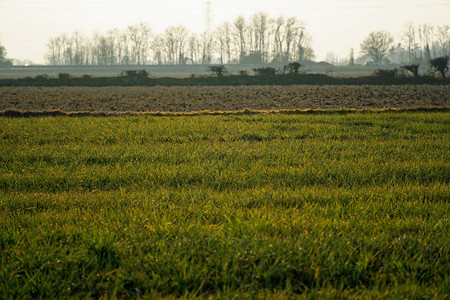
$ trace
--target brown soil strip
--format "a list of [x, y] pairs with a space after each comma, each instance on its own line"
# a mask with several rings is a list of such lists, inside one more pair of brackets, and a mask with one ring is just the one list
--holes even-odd
[[68, 113], [104, 115], [135, 112], [157, 113], [168, 112], [174, 113], [211, 112], [238, 112], [246, 109], [252, 111], [271, 111], [317, 109], [354, 109], [358, 110], [371, 109], [386, 109], [424, 107], [450, 107], [450, 86], [423, 85], [413, 86], [300, 86], [266, 86], [174, 87], [26, 87], [0, 87], [0, 111], [41, 112], [45, 111], [47, 115], [70, 114]]

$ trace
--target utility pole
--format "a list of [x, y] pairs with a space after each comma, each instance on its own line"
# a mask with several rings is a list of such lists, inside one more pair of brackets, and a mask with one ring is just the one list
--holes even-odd
[[211, 1], [209, 0], [207, 0], [206, 5], [206, 10], [205, 23], [206, 27], [205, 29], [206, 33], [210, 34], [211, 30], [211, 25], [212, 21], [211, 14]]

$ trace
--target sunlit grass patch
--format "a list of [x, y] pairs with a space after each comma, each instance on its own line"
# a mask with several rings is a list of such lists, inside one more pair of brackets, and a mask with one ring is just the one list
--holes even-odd
[[426, 112], [370, 113], [355, 112], [338, 114], [267, 114], [212, 116], [139, 116], [96, 118], [45, 117], [21, 119], [0, 118], [0, 292], [2, 298], [127, 297], [185, 297], [290, 298], [297, 296], [359, 298], [445, 298], [449, 296], [449, 241], [450, 119], [447, 112]]

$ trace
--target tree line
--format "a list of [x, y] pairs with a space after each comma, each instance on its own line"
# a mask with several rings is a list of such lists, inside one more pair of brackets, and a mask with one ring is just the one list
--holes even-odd
[[450, 56], [450, 26], [446, 25], [433, 27], [427, 24], [422, 24], [415, 26], [411, 23], [406, 24], [403, 32], [400, 37], [400, 41], [395, 45], [394, 38], [388, 31], [375, 31], [370, 33], [363, 41], [360, 46], [360, 52], [363, 58], [369, 59], [378, 64], [419, 64], [423, 63], [428, 64], [433, 58], [440, 57], [446, 57]]
[[89, 37], [76, 32], [51, 38], [47, 44], [46, 63], [53, 65], [132, 65], [155, 64], [163, 65], [206, 64], [214, 63], [227, 64], [250, 63], [264, 63], [296, 61], [303, 62], [314, 59], [314, 52], [311, 46], [311, 37], [306, 30], [304, 23], [295, 17], [286, 18], [282, 16], [275, 19], [271, 18], [265, 13], [259, 12], [248, 18], [241, 16], [237, 17], [233, 22], [226, 22], [219, 26], [213, 32], [205, 32], [199, 35], [190, 32], [183, 26], [171, 26], [167, 28], [160, 34], [153, 33], [150, 27], [145, 23], [139, 23], [128, 27], [124, 30], [114, 29], [110, 30], [105, 34], [96, 33]]

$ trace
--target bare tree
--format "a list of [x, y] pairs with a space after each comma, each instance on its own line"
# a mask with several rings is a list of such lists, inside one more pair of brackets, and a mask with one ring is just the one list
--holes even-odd
[[74, 46], [74, 64], [77, 65], [83, 65], [85, 62], [85, 55], [84, 40], [83, 36], [77, 31], [76, 31], [72, 34], [72, 38]]
[[151, 46], [153, 54], [153, 59], [156, 64], [161, 65], [164, 63], [164, 59], [163, 55], [164, 51], [164, 41], [162, 37], [158, 35], [154, 37], [151, 43]]
[[338, 57], [334, 52], [330, 51], [328, 52], [327, 52], [325, 61], [333, 65], [337, 65], [339, 61], [339, 58]]
[[177, 51], [178, 53], [178, 63], [180, 64], [184, 64], [186, 63], [185, 54], [185, 47], [186, 39], [188, 34], [188, 30], [183, 26], [177, 26], [178, 47]]
[[244, 16], [240, 16], [235, 19], [235, 20], [233, 24], [233, 33], [235, 44], [237, 45], [239, 61], [241, 61], [241, 59], [246, 52], [247, 51], [246, 46], [246, 36], [247, 28]]
[[292, 50], [291, 50], [294, 46], [295, 42], [295, 38], [297, 33], [299, 29], [303, 27], [302, 25], [297, 18], [293, 17], [292, 17], [288, 19], [287, 18], [285, 29], [285, 44], [286, 44], [284, 58], [286, 60], [291, 60]]
[[176, 48], [177, 50], [176, 42], [176, 38], [171, 26], [164, 31], [163, 38], [164, 47], [166, 52], [167, 58], [167, 62], [170, 64], [175, 64], [176, 62]]
[[273, 36], [274, 42], [273, 57], [273, 61], [278, 62], [286, 62], [287, 58], [285, 57], [284, 48], [285, 42], [284, 27], [286, 23], [284, 17], [280, 15], [273, 23]]
[[58, 37], [53, 37], [55, 38], [51, 38], [47, 44], [47, 52], [45, 57], [48, 64], [55, 65], [61, 64], [61, 45], [60, 38]]
[[217, 48], [221, 64], [228, 63], [231, 59], [231, 28], [229, 23], [227, 22], [226, 22], [220, 26], [217, 30], [216, 32], [217, 42]]
[[131, 63], [139, 65], [144, 64], [147, 58], [148, 54], [150, 35], [151, 31], [147, 24], [141, 22], [137, 24], [128, 27], [128, 35], [131, 45]]
[[73, 42], [71, 38], [67, 34], [63, 34], [61, 37], [62, 45], [63, 53], [62, 51], [63, 64], [66, 65], [72, 65], [73, 63]]
[[112, 65], [116, 63], [116, 58], [114, 53], [115, 51], [115, 46], [113, 37], [109, 35], [103, 35], [96, 33], [94, 36], [94, 49], [96, 57], [96, 64], [101, 65]]
[[106, 38], [99, 33], [95, 33], [93, 39], [93, 49], [95, 57], [95, 64], [98, 65], [107, 65], [108, 57], [108, 47]]
[[200, 43], [197, 36], [194, 34], [193, 34], [189, 37], [188, 42], [188, 52], [190, 56], [190, 59], [193, 65], [199, 62], [199, 59], [198, 59], [201, 55], [199, 51], [200, 47]]
[[416, 32], [414, 27], [412, 23], [407, 23], [405, 26], [405, 32], [402, 34], [401, 39], [405, 42], [407, 49], [409, 58], [409, 62], [410, 64], [416, 61], [417, 60], [416, 55]]
[[440, 26], [436, 27], [436, 31], [435, 34], [436, 38], [439, 43], [441, 56], [446, 56], [450, 55], [450, 26], [448, 25], [442, 25], [444, 26]]
[[421, 61], [425, 61], [428, 62], [431, 58], [430, 45], [434, 44], [433, 43], [433, 28], [432, 26], [427, 24], [423, 24], [418, 26], [418, 36], [420, 44], [421, 50], [422, 48], [421, 55]]
[[120, 35], [120, 43], [122, 51], [121, 50], [120, 60], [120, 64], [125, 65], [129, 65], [130, 63], [130, 41], [126, 32]]
[[109, 63], [113, 65], [116, 64], [123, 64], [123, 59], [125, 55], [128, 55], [128, 39], [126, 38], [126, 34], [122, 33], [118, 28], [108, 31], [107, 35], [108, 37], [109, 43], [112, 48], [110, 51], [110, 54]]
[[362, 54], [369, 55], [374, 61], [378, 63], [382, 63], [383, 58], [387, 55], [392, 44], [394, 40], [392, 36], [389, 32], [385, 31], [374, 31], [376, 32], [371, 32], [367, 38], [360, 45]]
[[315, 56], [314, 51], [311, 46], [311, 37], [306, 31], [303, 27], [298, 30], [296, 37], [297, 55], [297, 59], [300, 63], [306, 61], [313, 60]]
[[253, 40], [253, 45], [252, 50], [257, 53], [261, 56], [262, 63], [267, 61], [267, 34], [269, 29], [270, 23], [270, 19], [266, 13], [260, 12], [253, 15], [252, 20], [252, 31], [254, 39]]
[[187, 29], [183, 26], [169, 26], [164, 32], [163, 38], [165, 47], [168, 55], [168, 60], [170, 64], [185, 64], [185, 46], [186, 38], [188, 33]]
[[210, 64], [212, 60], [213, 50], [214, 43], [211, 34], [204, 32], [201, 36], [201, 42], [200, 42], [202, 57], [202, 64]]

